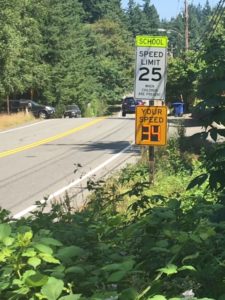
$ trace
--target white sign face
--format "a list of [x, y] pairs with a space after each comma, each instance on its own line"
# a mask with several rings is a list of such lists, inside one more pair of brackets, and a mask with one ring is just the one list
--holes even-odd
[[135, 91], [134, 96], [136, 99], [151, 100], [165, 100], [166, 73], [167, 55], [167, 48], [151, 47], [145, 47], [141, 46], [136, 48], [136, 64], [135, 87]]

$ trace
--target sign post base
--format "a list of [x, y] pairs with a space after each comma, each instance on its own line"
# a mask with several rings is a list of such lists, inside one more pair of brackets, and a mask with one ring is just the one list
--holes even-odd
[[154, 181], [155, 167], [155, 151], [154, 146], [149, 146], [149, 185], [154, 185]]

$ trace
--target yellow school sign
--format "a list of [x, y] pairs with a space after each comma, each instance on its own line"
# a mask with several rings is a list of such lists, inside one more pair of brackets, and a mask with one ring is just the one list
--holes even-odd
[[161, 146], [166, 145], [167, 139], [167, 106], [136, 106], [135, 132], [136, 130], [135, 138], [136, 144], [140, 145]]
[[139, 47], [152, 47], [163, 48], [167, 48], [168, 44], [168, 40], [167, 36], [147, 36], [143, 35], [141, 36], [136, 36], [136, 46]]
[[135, 75], [134, 92], [134, 96], [136, 99], [147, 100], [165, 100], [166, 79], [167, 61], [167, 54], [168, 38], [165, 36], [148, 36], [144, 35], [142, 36], [136, 36], [136, 60]]

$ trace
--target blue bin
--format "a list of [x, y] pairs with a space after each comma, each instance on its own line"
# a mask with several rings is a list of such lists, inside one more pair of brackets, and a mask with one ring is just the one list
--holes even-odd
[[184, 109], [184, 103], [180, 102], [176, 102], [178, 103], [174, 103], [172, 104], [174, 108], [174, 114], [177, 118], [179, 115], [179, 117], [183, 115]]

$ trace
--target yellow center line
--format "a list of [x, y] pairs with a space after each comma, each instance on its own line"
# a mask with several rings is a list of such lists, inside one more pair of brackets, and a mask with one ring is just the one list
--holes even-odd
[[65, 132], [36, 142], [23, 146], [13, 149], [0, 152], [0, 158], [2, 158], [10, 155], [15, 154], [19, 152], [27, 150], [41, 145], [54, 141], [72, 134], [76, 132], [91, 126], [99, 122], [103, 121], [106, 117], [102, 117], [104, 118], [99, 118], [85, 124], [78, 127]]

